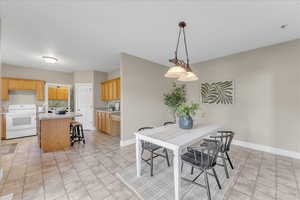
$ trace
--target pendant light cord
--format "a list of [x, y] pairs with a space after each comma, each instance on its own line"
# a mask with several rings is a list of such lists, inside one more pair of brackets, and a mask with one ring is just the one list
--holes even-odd
[[178, 49], [180, 41], [181, 33], [182, 32], [183, 32], [184, 42], [186, 56], [187, 62], [187, 66], [189, 66], [189, 56], [187, 47], [186, 36], [184, 27], [180, 27], [178, 35], [178, 37], [175, 53], [175, 58], [177, 61], [178, 57]]
[[185, 30], [183, 27], [183, 31], [184, 41], [186, 54], [187, 64], [187, 68], [189, 65], [189, 58], [187, 46], [186, 37]]
[[181, 29], [180, 27], [179, 31], [177, 43], [175, 53], [175, 59], [179, 58], [178, 57], [177, 55], [178, 53], [178, 49], [181, 35]]

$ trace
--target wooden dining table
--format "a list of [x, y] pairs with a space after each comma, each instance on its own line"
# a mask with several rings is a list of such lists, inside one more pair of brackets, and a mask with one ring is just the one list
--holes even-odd
[[137, 176], [140, 177], [141, 175], [142, 157], [141, 159], [142, 145], [141, 147], [142, 141], [149, 142], [158, 145], [167, 149], [173, 151], [173, 162], [174, 178], [174, 182], [175, 200], [181, 200], [181, 155], [182, 151], [188, 146], [197, 142], [206, 137], [210, 135], [216, 135], [217, 131], [221, 129], [221, 125], [211, 124], [206, 124], [196, 123], [192, 129], [183, 129], [179, 128], [177, 124], [175, 124], [149, 129], [135, 133], [136, 139], [136, 160]]

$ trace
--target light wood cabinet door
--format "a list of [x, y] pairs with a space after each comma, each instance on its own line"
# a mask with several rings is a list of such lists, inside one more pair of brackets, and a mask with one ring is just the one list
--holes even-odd
[[107, 83], [108, 91], [108, 100], [112, 100], [113, 98], [113, 81], [112, 80]]
[[58, 88], [56, 88], [56, 99], [59, 100], [68, 100], [68, 88], [62, 87]]
[[116, 79], [109, 80], [101, 83], [101, 100], [107, 101], [108, 100], [116, 100], [120, 99], [120, 78], [116, 78]]
[[9, 79], [9, 90], [22, 90], [24, 89], [23, 85], [24, 86], [23, 80], [11, 79]]
[[57, 98], [57, 94], [56, 89], [58, 88], [48, 88], [48, 99], [51, 100], [56, 100]]
[[96, 120], [96, 126], [97, 130], [101, 130], [101, 113], [100, 112], [96, 112], [96, 116], [95, 114]]
[[26, 90], [36, 90], [36, 81], [32, 80], [18, 80], [16, 81], [20, 81], [23, 86], [22, 86], [23, 88], [21, 89]]
[[111, 114], [109, 113], [105, 113], [105, 117], [106, 129], [106, 133], [110, 134], [111, 126]]
[[106, 132], [106, 123], [105, 112], [101, 112], [101, 130], [102, 132]]
[[113, 79], [111, 82], [111, 87], [112, 93], [111, 100], [116, 100], [117, 98], [117, 83], [116, 79]]
[[116, 99], [119, 100], [121, 96], [121, 91], [120, 78], [117, 78], [116, 81]]
[[2, 100], [9, 100], [9, 92], [8, 94], [9, 90], [9, 80], [5, 78], [2, 78], [1, 81], [1, 96]]
[[41, 101], [44, 100], [44, 94], [45, 82], [43, 81], [38, 81], [34, 82], [36, 83], [36, 99]]

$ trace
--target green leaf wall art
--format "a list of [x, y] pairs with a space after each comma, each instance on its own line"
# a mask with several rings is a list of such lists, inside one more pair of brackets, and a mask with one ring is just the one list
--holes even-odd
[[234, 82], [232, 81], [218, 81], [220, 82], [215, 82], [207, 83], [209, 82], [203, 83], [201, 85], [201, 91], [202, 103], [209, 104], [233, 104], [234, 98]]

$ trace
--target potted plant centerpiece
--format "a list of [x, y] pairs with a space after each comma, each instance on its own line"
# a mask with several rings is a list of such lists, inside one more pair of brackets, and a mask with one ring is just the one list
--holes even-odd
[[184, 103], [186, 102], [186, 92], [185, 85], [183, 85], [177, 86], [175, 82], [173, 84], [173, 88], [171, 92], [166, 94], [164, 94], [164, 104], [168, 106], [172, 112], [174, 118], [174, 122], [176, 122], [176, 111], [178, 107], [179, 106]]
[[185, 104], [181, 104], [181, 105], [177, 107], [176, 111], [179, 117], [179, 127], [183, 129], [192, 129], [193, 127], [193, 120], [191, 116], [195, 115], [197, 110], [199, 109], [199, 104], [190, 104], [192, 105]]

